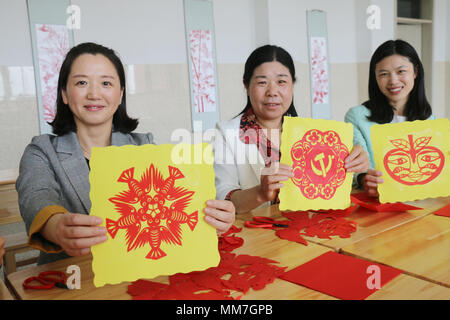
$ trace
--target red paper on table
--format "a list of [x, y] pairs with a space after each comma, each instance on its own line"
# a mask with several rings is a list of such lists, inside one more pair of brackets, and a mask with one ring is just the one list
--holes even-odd
[[236, 255], [230, 252], [222, 251], [220, 264], [216, 267], [212, 267], [203, 271], [196, 271], [184, 274], [180, 273], [169, 276], [170, 284], [163, 284], [145, 280], [139, 280], [134, 282], [128, 286], [128, 293], [133, 296], [133, 300], [170, 300], [175, 299], [180, 300], [215, 299], [233, 299], [230, 289], [244, 294], [248, 292], [250, 288], [257, 290], [261, 290], [268, 284], [272, 283], [275, 279], [285, 272], [285, 267], [279, 267], [273, 264], [278, 261], [256, 256], [242, 255]]
[[352, 233], [356, 231], [357, 225], [355, 221], [344, 219], [347, 217], [355, 210], [356, 206], [353, 206], [346, 209], [340, 210], [321, 210], [311, 214], [307, 211], [282, 212], [282, 215], [291, 220], [282, 220], [276, 221], [276, 223], [283, 224], [287, 224], [289, 228], [284, 228], [276, 231], [276, 235], [282, 239], [292, 241], [306, 245], [308, 245], [307, 241], [302, 236], [317, 237], [323, 239], [331, 239], [331, 236], [338, 236], [342, 238], [349, 238]]
[[[243, 244], [243, 239], [233, 234], [238, 233], [243, 229], [232, 226], [227, 232], [220, 236], [218, 245], [221, 259], [218, 267], [212, 267], [202, 271], [195, 271], [188, 273], [177, 273], [169, 277], [169, 284], [163, 284], [146, 280], [137, 280], [128, 286], [128, 293], [132, 296], [134, 300], [170, 300], [174, 299], [181, 300], [213, 300], [234, 299], [231, 295], [231, 290], [237, 291], [244, 294], [248, 292], [250, 288], [257, 290], [261, 290], [268, 284], [272, 283], [275, 279], [285, 272], [286, 267], [281, 267], [274, 265], [277, 261], [257, 256], [241, 255], [237, 255], [230, 252]], [[240, 299], [240, 296], [235, 299]]]
[[351, 194], [351, 200], [352, 202], [359, 205], [372, 211], [381, 212], [403, 212], [409, 210], [419, 210], [423, 208], [421, 208], [402, 203], [383, 203], [383, 204], [379, 202], [378, 198], [373, 197], [369, 196], [366, 192], [359, 192], [361, 193]]
[[450, 204], [447, 205], [440, 209], [434, 212], [435, 215], [441, 216], [450, 217]]
[[235, 236], [232, 234], [241, 232], [242, 228], [237, 228], [236, 226], [232, 225], [230, 229], [219, 237], [218, 245], [219, 251], [232, 251], [237, 248], [242, 246], [244, 241], [243, 238]]
[[[328, 252], [308, 262], [281, 275], [280, 278], [287, 281], [304, 286], [323, 293], [340, 299], [353, 300], [362, 300], [366, 298], [403, 272], [401, 270], [356, 258], [333, 252]], [[378, 281], [374, 278], [378, 275], [380, 276]]]

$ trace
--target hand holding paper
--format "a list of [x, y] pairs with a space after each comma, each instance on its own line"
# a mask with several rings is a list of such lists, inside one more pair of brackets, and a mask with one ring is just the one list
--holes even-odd
[[372, 169], [368, 169], [367, 173], [364, 175], [363, 182], [363, 188], [370, 196], [377, 197], [379, 196], [378, 189], [378, 185], [382, 183], [383, 183], [383, 181], [382, 177], [383, 173], [380, 171]]
[[288, 180], [294, 176], [292, 172], [292, 167], [282, 163], [276, 163], [269, 167], [263, 169], [262, 174], [260, 180], [260, 184], [258, 192], [262, 202], [269, 201], [274, 201], [279, 191], [284, 185], [282, 182]]
[[79, 256], [89, 254], [92, 246], [99, 244], [107, 240], [106, 231], [104, 227], [98, 226], [102, 223], [102, 219], [98, 217], [82, 214], [74, 213], [54, 214], [47, 222], [45, 226], [41, 232], [45, 238], [61, 246], [61, 247], [69, 256]]
[[345, 160], [345, 167], [348, 173], [349, 172], [362, 172], [366, 171], [369, 167], [369, 158], [368, 160], [367, 152], [359, 145], [354, 145], [354, 147], [352, 151]]

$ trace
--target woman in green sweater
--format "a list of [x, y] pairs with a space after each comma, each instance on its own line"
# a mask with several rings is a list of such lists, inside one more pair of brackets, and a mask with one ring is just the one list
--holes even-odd
[[375, 168], [370, 132], [371, 126], [376, 123], [380, 124], [419, 120], [433, 119], [431, 107], [426, 98], [424, 79], [424, 69], [416, 50], [408, 43], [402, 40], [389, 40], [379, 46], [374, 53], [370, 62], [369, 85], [369, 100], [358, 106], [351, 108], [345, 116], [345, 121], [354, 124], [354, 144], [359, 144], [368, 152], [370, 167], [367, 172], [355, 175], [355, 184], [367, 191], [369, 195], [378, 196], [377, 185], [383, 182], [382, 173]]

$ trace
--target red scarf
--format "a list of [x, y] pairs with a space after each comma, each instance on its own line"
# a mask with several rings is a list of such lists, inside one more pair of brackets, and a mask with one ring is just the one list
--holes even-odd
[[257, 123], [255, 114], [250, 107], [243, 115], [241, 119], [240, 124], [239, 136], [241, 141], [246, 144], [256, 144], [260, 153], [265, 161], [265, 165], [268, 166], [273, 162], [278, 162], [280, 159], [280, 150], [274, 145], [273, 145], [264, 132], [264, 129]]

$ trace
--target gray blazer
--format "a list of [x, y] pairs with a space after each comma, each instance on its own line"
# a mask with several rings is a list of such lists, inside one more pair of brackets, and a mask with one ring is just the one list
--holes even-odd
[[[46, 206], [53, 205], [59, 205], [74, 213], [89, 214], [91, 207], [90, 197], [89, 168], [78, 141], [76, 134], [72, 132], [62, 136], [57, 136], [46, 134], [34, 137], [31, 142], [26, 148], [20, 162], [19, 171], [19, 176], [16, 183], [16, 188], [19, 198], [19, 207], [28, 234], [31, 225], [37, 213]], [[143, 134], [135, 133], [125, 134], [118, 132], [113, 132], [111, 138], [111, 144], [115, 146], [153, 144], [153, 137], [151, 133]], [[37, 264], [42, 264], [68, 257], [67, 253], [52, 254], [41, 252]]]

